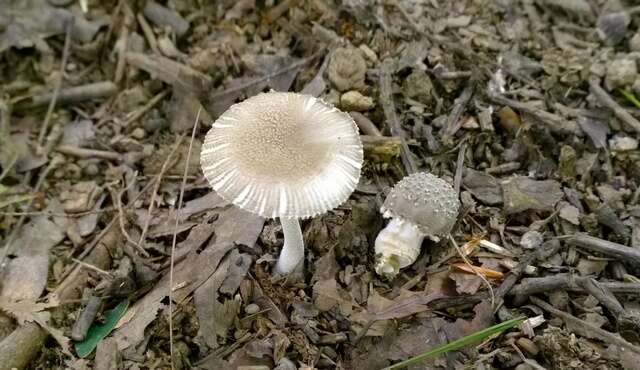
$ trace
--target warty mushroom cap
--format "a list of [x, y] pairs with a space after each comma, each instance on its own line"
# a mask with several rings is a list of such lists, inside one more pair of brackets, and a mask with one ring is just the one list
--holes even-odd
[[267, 218], [308, 218], [335, 208], [349, 197], [358, 183], [363, 160], [363, 150], [356, 124], [350, 116], [312, 96], [274, 91], [254, 96], [232, 106], [215, 121], [205, 138], [201, 153], [201, 164], [205, 176], [215, 191], [223, 198], [241, 208]]
[[418, 172], [405, 177], [393, 187], [381, 208], [381, 212], [385, 218], [397, 218], [414, 224], [419, 231], [431, 239], [436, 240], [450, 232], [456, 220], [460, 203], [454, 190], [445, 180], [425, 172]]

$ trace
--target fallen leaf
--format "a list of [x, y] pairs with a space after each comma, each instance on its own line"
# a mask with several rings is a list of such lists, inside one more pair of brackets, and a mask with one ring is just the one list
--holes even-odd
[[330, 250], [321, 257], [316, 260], [314, 264], [314, 273], [311, 280], [312, 283], [319, 281], [328, 280], [334, 278], [340, 269], [340, 267], [336, 261], [335, 248], [331, 248]]
[[3, 28], [0, 34], [0, 53], [11, 47], [23, 48], [32, 46], [47, 37], [64, 33], [67, 22], [73, 20], [72, 36], [77, 40], [84, 42], [90, 41], [98, 30], [108, 20], [103, 18], [90, 22], [80, 16], [74, 16], [68, 9], [52, 6], [47, 0], [23, 0], [3, 2]]
[[474, 170], [467, 167], [464, 172], [463, 185], [471, 194], [481, 202], [488, 205], [496, 205], [502, 203], [503, 200], [502, 195], [502, 190], [497, 180], [492, 176], [483, 172]]
[[137, 304], [131, 307], [119, 321], [113, 334], [113, 337], [117, 342], [119, 352], [130, 347], [134, 348], [145, 339], [144, 332], [146, 328], [156, 317], [159, 311], [167, 306], [158, 301], [156, 302], [151, 302], [142, 309]]
[[[33, 218], [29, 223], [24, 226], [13, 243], [16, 257], [8, 260], [2, 280], [2, 287], [0, 291], [0, 297], [13, 301], [36, 299], [41, 295], [45, 288], [47, 282], [49, 267], [49, 250], [63, 240], [65, 235], [61, 226], [41, 215]], [[49, 207], [48, 210], [52, 211], [56, 210]]]
[[516, 176], [501, 183], [503, 189], [504, 209], [507, 214], [515, 214], [526, 210], [553, 211], [556, 204], [562, 199], [564, 194], [561, 189], [560, 183], [554, 180], [547, 180], [541, 181], [535, 180], [522, 176]]
[[115, 307], [104, 314], [104, 322], [100, 323], [95, 323], [90, 327], [84, 340], [75, 343], [75, 349], [78, 357], [83, 358], [87, 357], [109, 333], [113, 330], [120, 319], [125, 312], [129, 304], [129, 300], [124, 300]]
[[64, 335], [63, 331], [50, 326], [49, 322], [50, 318], [50, 313], [44, 310], [50, 308], [57, 307], [60, 303], [54, 299], [50, 299], [49, 302], [41, 303], [36, 303], [34, 300], [10, 301], [3, 298], [0, 301], [0, 309], [15, 318], [21, 326], [28, 322], [35, 322], [52, 336], [60, 346], [64, 354], [73, 357], [70, 351], [70, 340]]

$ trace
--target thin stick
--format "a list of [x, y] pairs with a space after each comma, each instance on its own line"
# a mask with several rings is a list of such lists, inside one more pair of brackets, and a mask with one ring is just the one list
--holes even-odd
[[465, 140], [460, 147], [457, 159], [456, 166], [456, 170], [454, 180], [454, 189], [456, 193], [459, 197], [462, 180], [462, 172], [463, 174], [465, 155], [467, 146], [467, 142]]
[[633, 128], [636, 132], [640, 132], [640, 122], [635, 118], [625, 109], [616, 102], [600, 85], [596, 80], [590, 79], [589, 81], [590, 91], [603, 106], [611, 110], [617, 118]]
[[111, 193], [113, 199], [115, 197], [114, 201], [116, 205], [118, 212], [118, 219], [120, 228], [123, 235], [128, 242], [136, 247], [143, 257], [149, 257], [148, 252], [138, 243], [132, 239], [132, 238], [126, 230], [124, 219], [124, 210], [122, 206], [122, 195], [135, 183], [132, 182], [126, 186], [126, 187], [116, 194], [114, 188]]
[[151, 27], [142, 13], [138, 13], [136, 17], [151, 49], [154, 54], [160, 54], [157, 44], [156, 38]]
[[179, 148], [181, 144], [184, 137], [183, 135], [180, 135], [174, 146], [171, 151], [167, 156], [163, 164], [159, 173], [155, 178], [153, 190], [151, 195], [150, 202], [147, 213], [147, 217], [144, 223], [143, 227], [138, 243], [142, 244], [146, 236], [151, 221], [151, 217], [156, 199], [164, 174], [170, 166], [169, 164], [172, 160], [175, 154]]
[[562, 319], [567, 323], [571, 323], [571, 326], [581, 331], [581, 332], [576, 333], [580, 335], [594, 335], [604, 342], [618, 345], [618, 346], [629, 350], [637, 354], [640, 354], [640, 348], [619, 337], [618, 336], [591, 324], [585, 321], [563, 311], [555, 308], [551, 305], [534, 296], [530, 297], [531, 302], [553, 315]]
[[161, 101], [169, 93], [169, 89], [165, 89], [156, 95], [150, 100], [144, 106], [137, 110], [133, 112], [131, 116], [125, 120], [122, 124], [122, 126], [127, 127], [140, 118], [148, 111]]
[[55, 152], [56, 151], [63, 154], [80, 158], [97, 158], [106, 160], [119, 162], [123, 160], [123, 157], [120, 153], [108, 151], [91, 149], [78, 147], [70, 145], [60, 145], [55, 148]]
[[495, 308], [495, 295], [492, 287], [489, 281], [481, 274], [477, 271], [467, 258], [464, 253], [460, 248], [454, 238], [449, 234], [448, 237], [450, 241], [455, 248], [458, 253], [463, 260], [480, 279], [487, 285], [490, 295], [492, 308]]
[[38, 137], [38, 147], [41, 147], [44, 141], [46, 134], [49, 122], [51, 119], [64, 79], [64, 73], [69, 55], [71, 39], [71, 32], [74, 22], [74, 17], [67, 21], [66, 28], [66, 32], [62, 58], [60, 67], [59, 76], [54, 89], [53, 96], [50, 102], [43, 122], [42, 123]]
[[190, 158], [194, 140], [200, 116], [201, 109], [199, 109], [196, 116], [187, 155], [185, 162], [185, 167], [178, 201], [172, 241], [170, 262], [169, 281], [169, 328], [171, 365], [171, 369], [174, 370], [174, 356], [172, 315], [173, 281], [174, 262], [175, 249], [177, 241], [177, 233], [180, 217], [186, 184]]
[[129, 9], [125, 2], [122, 8], [124, 15], [124, 19], [119, 39], [120, 43], [120, 49], [118, 53], [118, 58], [115, 71], [114, 78], [114, 83], [119, 84], [123, 77], [126, 64], [126, 53], [128, 48], [129, 32], [132, 22], [132, 17], [133, 17], [131, 9]]
[[112, 275], [109, 272], [99, 268], [93, 265], [77, 259], [76, 258], [72, 258], [71, 260], [86, 268], [97, 272], [104, 275], [108, 276]]
[[401, 154], [401, 158], [407, 174], [411, 174], [417, 172], [417, 166], [411, 156], [412, 155], [407, 143], [402, 134], [401, 125], [396, 112], [396, 108], [393, 101], [392, 80], [392, 62], [388, 59], [384, 59], [380, 68], [380, 75], [379, 79], [380, 85], [380, 98], [387, 123], [389, 126], [392, 136], [396, 136], [400, 137], [402, 141]]

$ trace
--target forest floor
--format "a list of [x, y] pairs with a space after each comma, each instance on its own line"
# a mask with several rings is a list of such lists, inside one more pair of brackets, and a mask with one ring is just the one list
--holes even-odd
[[[512, 318], [527, 317], [525, 324], [453, 352], [413, 365], [409, 369], [640, 369], [640, 100], [640, 19], [631, 1], [579, 0], [190, 0], [144, 1], [2, 0], [0, 14], [0, 369], [380, 369]], [[306, 250], [304, 272], [286, 277], [275, 275], [274, 265], [283, 243], [281, 225], [235, 208], [212, 191], [198, 163], [203, 139], [214, 120], [234, 103], [269, 89], [309, 93], [350, 113], [360, 128], [366, 156], [359, 185], [345, 204], [302, 223]], [[386, 221], [378, 210], [392, 186], [409, 173], [427, 171], [447, 180], [459, 194], [461, 208], [450, 238], [425, 242], [418, 260], [390, 281], [375, 274], [374, 240]]]

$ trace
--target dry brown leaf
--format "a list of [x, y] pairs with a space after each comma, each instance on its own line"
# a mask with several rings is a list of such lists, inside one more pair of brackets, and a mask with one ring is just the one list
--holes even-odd
[[13, 244], [16, 248], [14, 253], [16, 257], [8, 261], [1, 284], [0, 296], [9, 301], [34, 300], [40, 297], [46, 286], [49, 268], [49, 250], [63, 240], [65, 235], [61, 226], [50, 220], [45, 216], [37, 216], [29, 223], [24, 226]]
[[19, 324], [23, 325], [27, 322], [35, 322], [46, 331], [57, 341], [66, 356], [73, 357], [70, 351], [70, 340], [64, 335], [63, 331], [55, 328], [49, 325], [50, 313], [45, 310], [56, 307], [60, 304], [54, 297], [49, 302], [41, 303], [37, 303], [33, 300], [13, 301], [6, 300], [5, 298], [0, 298], [0, 309], [16, 319]]

